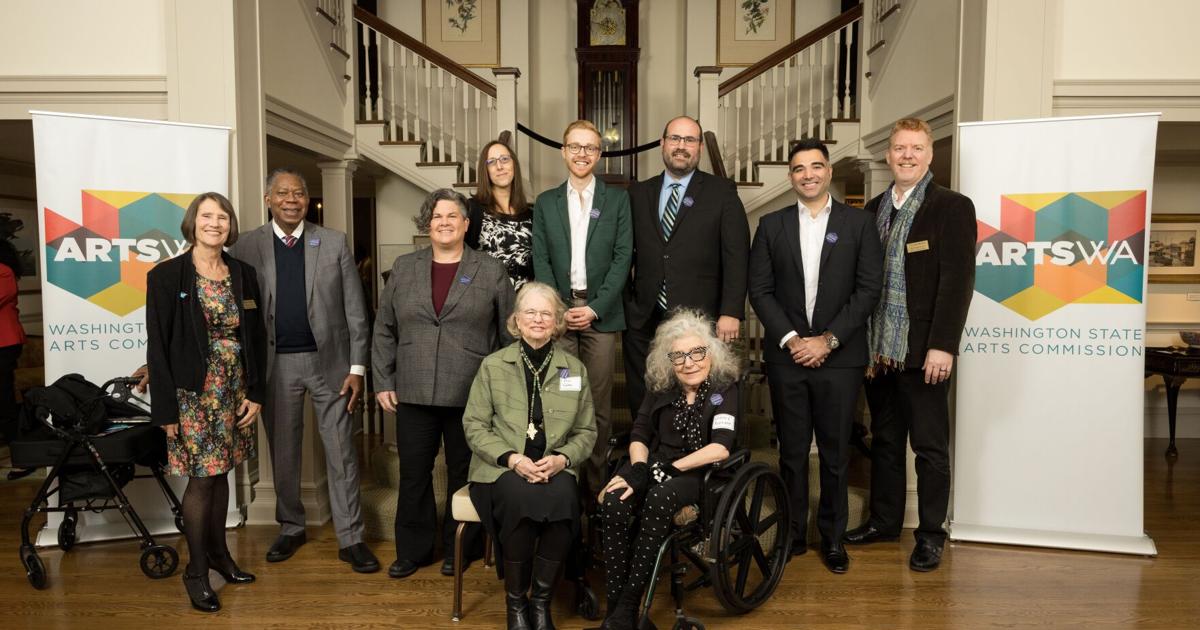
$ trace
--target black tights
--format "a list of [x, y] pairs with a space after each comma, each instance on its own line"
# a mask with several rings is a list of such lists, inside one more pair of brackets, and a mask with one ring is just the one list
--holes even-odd
[[572, 529], [570, 521], [562, 520], [551, 522], [536, 523], [527, 518], [521, 520], [502, 543], [505, 561], [524, 562], [532, 561], [535, 553], [546, 560], [560, 562], [564, 561], [571, 547], [572, 541]]
[[695, 503], [699, 495], [699, 480], [691, 476], [679, 476], [660, 484], [654, 485], [647, 491], [634, 494], [624, 501], [619, 498], [623, 490], [606, 493], [601, 509], [604, 519], [603, 552], [606, 574], [606, 592], [610, 608], [624, 589], [639, 594], [647, 587], [660, 546], [670, 533], [674, 514], [684, 506]]
[[226, 540], [225, 527], [229, 494], [228, 482], [226, 473], [208, 477], [190, 477], [182, 501], [182, 516], [185, 536], [189, 550], [189, 575], [207, 575], [211, 558], [220, 563], [230, 555]]

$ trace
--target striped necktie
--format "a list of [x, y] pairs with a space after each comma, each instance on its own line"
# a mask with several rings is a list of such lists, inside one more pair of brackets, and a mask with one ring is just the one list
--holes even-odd
[[[671, 191], [670, 197], [666, 205], [661, 220], [661, 227], [664, 239], [669, 241], [676, 221], [680, 197], [681, 183], [674, 183], [670, 185]], [[659, 307], [665, 311], [667, 308], [667, 293], [665, 280], [665, 276], [657, 297], [657, 303]]]
[[286, 247], [290, 248], [294, 246], [297, 240], [296, 236], [290, 235], [285, 235], [282, 239]]

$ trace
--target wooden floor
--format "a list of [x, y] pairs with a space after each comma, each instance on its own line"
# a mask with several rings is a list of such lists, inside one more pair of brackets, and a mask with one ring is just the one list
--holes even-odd
[[[692, 593], [687, 609], [711, 628], [972, 628], [995, 627], [1081, 628], [1196, 628], [1200, 613], [1200, 440], [1180, 440], [1180, 459], [1172, 465], [1163, 458], [1164, 440], [1149, 440], [1146, 446], [1146, 529], [1158, 544], [1159, 557], [1145, 558], [972, 544], [950, 544], [941, 570], [928, 574], [912, 573], [905, 564], [913, 543], [907, 533], [902, 542], [851, 549], [851, 572], [839, 577], [826, 572], [813, 552], [793, 560], [773, 600], [744, 617], [726, 617], [708, 592]], [[17, 556], [19, 515], [36, 489], [31, 483], [0, 482], [0, 629], [31, 628], [172, 628], [496, 628], [504, 625], [502, 585], [491, 572], [473, 566], [466, 576], [465, 620], [450, 623], [451, 581], [429, 566], [406, 580], [391, 580], [383, 573], [361, 576], [336, 560], [336, 540], [330, 526], [309, 531], [310, 542], [286, 563], [270, 564], [262, 560], [277, 530], [272, 526], [247, 527], [228, 534], [243, 567], [258, 574], [258, 583], [220, 589], [224, 610], [212, 616], [190, 611], [178, 575], [161, 581], [146, 580], [137, 567], [138, 549], [133, 541], [83, 545], [66, 554], [50, 549], [41, 554], [50, 572], [48, 589], [37, 592], [27, 582]], [[560, 629], [592, 625], [568, 614], [567, 589], [561, 589], [556, 619]], [[660, 628], [670, 628], [672, 615], [664, 597], [653, 614]], [[386, 565], [393, 558], [390, 543], [376, 543], [372, 546]], [[185, 554], [182, 539], [167, 540]]]

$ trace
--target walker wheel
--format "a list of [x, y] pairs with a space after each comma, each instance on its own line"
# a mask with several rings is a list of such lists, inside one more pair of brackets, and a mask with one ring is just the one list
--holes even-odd
[[705, 625], [696, 619], [688, 617], [682, 617], [677, 619], [673, 627], [673, 630], [705, 630]]
[[155, 544], [144, 549], [140, 558], [140, 567], [144, 574], [151, 579], [161, 579], [171, 576], [177, 568], [179, 560], [177, 552], [173, 547]]
[[77, 515], [73, 512], [67, 512], [59, 526], [57, 536], [58, 545], [63, 552], [69, 551], [75, 544], [77, 540]]
[[46, 588], [47, 582], [47, 575], [43, 564], [32, 545], [22, 545], [20, 554], [22, 563], [26, 571], [27, 579], [34, 588], [40, 590]]

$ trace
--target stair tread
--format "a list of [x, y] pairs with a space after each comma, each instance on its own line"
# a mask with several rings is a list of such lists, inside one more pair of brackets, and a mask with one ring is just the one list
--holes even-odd
[[420, 146], [424, 144], [424, 141], [414, 141], [392, 140], [388, 140], [384, 141], [380, 141], [379, 144], [382, 145], [407, 146]]
[[855, 118], [834, 118], [827, 121], [830, 123], [859, 123], [861, 119]]
[[386, 124], [386, 121], [380, 120], [356, 120], [355, 123], [357, 125], [381, 125]]
[[474, 188], [478, 186], [478, 182], [457, 182], [453, 184], [453, 188]]
[[738, 181], [736, 185], [740, 187], [760, 187], [765, 186], [763, 182]]
[[461, 166], [463, 162], [455, 161], [450, 162], [417, 162], [416, 166], [420, 167], [425, 166]]

